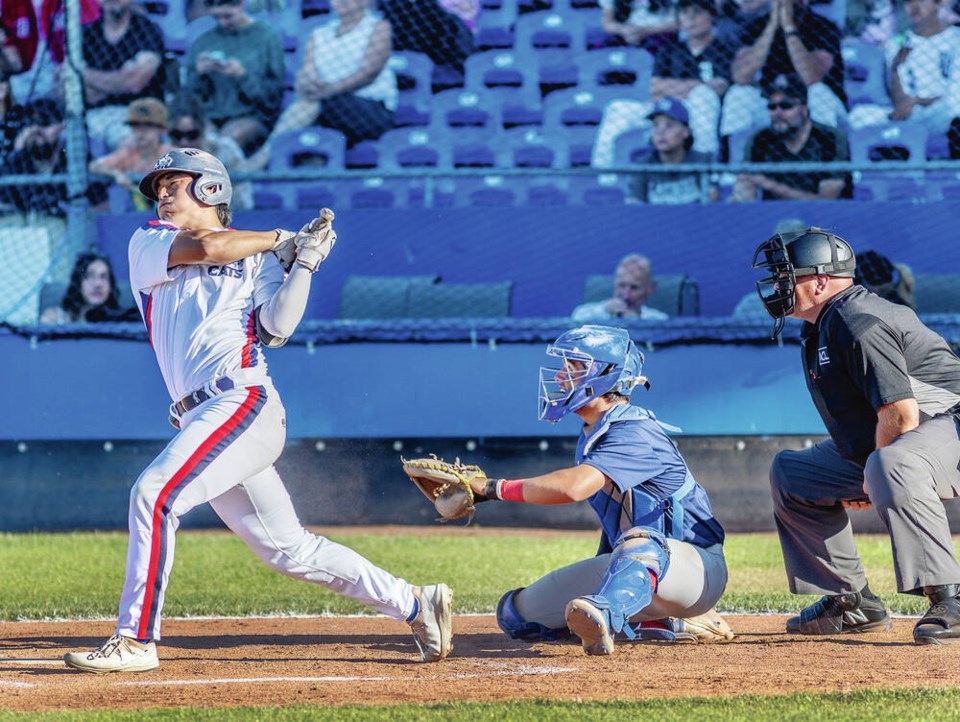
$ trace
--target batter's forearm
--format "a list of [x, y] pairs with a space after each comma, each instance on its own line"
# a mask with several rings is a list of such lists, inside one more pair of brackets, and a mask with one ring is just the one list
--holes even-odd
[[284, 282], [272, 298], [261, 307], [259, 320], [266, 331], [275, 337], [287, 339], [293, 334], [303, 317], [305, 311], [310, 289], [312, 273], [304, 267], [295, 264]]

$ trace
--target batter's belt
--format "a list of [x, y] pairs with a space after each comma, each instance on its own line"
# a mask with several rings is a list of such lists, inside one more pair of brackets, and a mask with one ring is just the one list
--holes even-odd
[[178, 416], [182, 416], [199, 405], [222, 393], [237, 388], [233, 380], [224, 377], [202, 387], [185, 396], [173, 405]]

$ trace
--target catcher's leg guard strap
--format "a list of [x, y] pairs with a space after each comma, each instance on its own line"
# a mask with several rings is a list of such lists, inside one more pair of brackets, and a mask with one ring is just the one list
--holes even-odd
[[626, 625], [626, 621], [651, 603], [654, 591], [654, 581], [663, 577], [669, 565], [669, 548], [665, 537], [654, 530], [636, 527], [627, 531], [618, 541], [612, 553], [607, 571], [595, 596], [604, 599], [609, 606], [611, 628], [614, 633], [624, 631], [629, 637], [632, 631]]
[[556, 629], [547, 627], [541, 624], [525, 620], [518, 611], [514, 603], [514, 596], [524, 588], [520, 588], [506, 592], [498, 603], [496, 613], [497, 622], [503, 632], [513, 639], [517, 639], [530, 642], [543, 641], [556, 641], [569, 635], [567, 628]]

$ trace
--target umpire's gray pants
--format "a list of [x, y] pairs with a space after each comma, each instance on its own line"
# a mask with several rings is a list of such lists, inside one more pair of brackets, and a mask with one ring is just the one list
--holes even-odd
[[865, 483], [870, 501], [886, 527], [891, 539], [898, 592], [920, 594], [922, 586], [960, 583], [960, 565], [956, 557], [943, 501], [960, 496], [960, 427], [954, 415], [940, 415], [897, 438], [891, 444], [870, 454], [864, 467], [841, 457], [833, 440], [827, 440], [802, 451], [782, 451], [775, 456], [770, 473], [775, 518], [791, 592], [799, 594], [838, 594], [861, 590], [867, 582], [855, 545], [850, 520], [842, 501], [867, 501], [863, 489]]

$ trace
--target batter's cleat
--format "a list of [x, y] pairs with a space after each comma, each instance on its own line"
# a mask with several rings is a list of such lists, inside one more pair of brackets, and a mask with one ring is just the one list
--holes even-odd
[[609, 615], [607, 611], [599, 608], [586, 598], [578, 598], [569, 602], [565, 609], [565, 620], [570, 631], [581, 639], [584, 652], [589, 655], [600, 656], [611, 655], [614, 650], [614, 641], [610, 629]]
[[810, 635], [826, 635], [889, 631], [892, 627], [892, 620], [886, 608], [879, 599], [869, 599], [856, 592], [823, 597], [818, 601], [802, 610], [799, 615], [788, 619], [786, 629], [787, 633]]
[[914, 639], [917, 644], [955, 644], [960, 643], [960, 589], [959, 585], [944, 585], [935, 587], [925, 587], [923, 591], [931, 602], [931, 607], [917, 623], [913, 632]]
[[87, 653], [68, 653], [63, 656], [66, 666], [82, 671], [100, 674], [112, 672], [143, 672], [156, 669], [159, 665], [155, 642], [141, 643], [131, 638], [115, 634], [98, 649]]
[[410, 624], [416, 644], [420, 652], [422, 662], [436, 662], [445, 658], [452, 650], [452, 592], [444, 583], [421, 587], [414, 587], [414, 594], [419, 604], [419, 614]]

